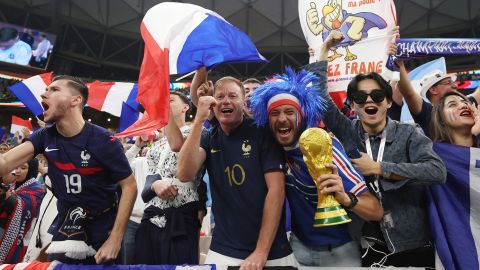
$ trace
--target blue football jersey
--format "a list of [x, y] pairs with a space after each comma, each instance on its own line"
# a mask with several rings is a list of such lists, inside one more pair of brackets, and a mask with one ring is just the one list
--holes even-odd
[[105, 129], [85, 121], [83, 129], [78, 135], [71, 137], [65, 137], [58, 133], [55, 125], [39, 129], [32, 134], [30, 139], [34, 147], [35, 155], [43, 153], [48, 161], [48, 174], [52, 183], [52, 191], [58, 200], [58, 210], [62, 211], [74, 206], [82, 206], [94, 216], [115, 205], [118, 182], [130, 176], [132, 172], [123, 150], [121, 143], [117, 140], [112, 139], [111, 134]]
[[[343, 244], [352, 240], [349, 234], [347, 224], [324, 227], [314, 227], [314, 218], [318, 201], [317, 188], [313, 180], [303, 159], [303, 155], [299, 147], [285, 150], [288, 169], [286, 181], [286, 193], [291, 211], [292, 221], [292, 231], [304, 244], [312, 246], [331, 245]], [[333, 163], [337, 166], [345, 191], [350, 191], [356, 195], [360, 195], [367, 190], [362, 174], [352, 165], [340, 142], [335, 137], [332, 140]]]
[[[202, 133], [201, 146], [206, 152], [206, 166], [209, 176], [212, 199], [212, 210], [215, 220], [211, 250], [227, 256], [244, 259], [255, 249], [257, 242], [262, 220], [265, 198], [268, 190], [264, 176], [265, 172], [282, 170], [283, 158], [282, 149], [275, 142], [268, 128], [258, 128], [252, 119], [245, 119], [242, 124], [228, 135], [223, 132], [217, 124], [209, 131]], [[284, 222], [284, 218], [282, 218], [272, 245], [268, 259], [277, 259], [288, 255], [292, 252], [287, 241]]]

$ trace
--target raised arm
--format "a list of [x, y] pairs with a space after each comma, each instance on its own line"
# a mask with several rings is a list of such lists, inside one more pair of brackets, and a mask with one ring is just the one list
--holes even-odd
[[343, 144], [348, 152], [358, 148], [357, 143], [351, 140], [355, 138], [354, 131], [351, 120], [342, 113], [335, 104], [328, 93], [327, 80], [327, 74], [328, 62], [326, 61], [329, 49], [340, 43], [343, 39], [343, 35], [337, 31], [332, 31], [323, 44], [321, 48], [322, 51], [319, 54], [318, 62], [307, 65], [305, 68], [319, 76], [320, 80], [319, 86], [316, 90], [318, 95], [325, 101], [325, 111], [322, 119], [328, 128], [330, 130], [336, 135]]
[[192, 102], [195, 106], [198, 106], [198, 101], [199, 97], [206, 95], [213, 95], [213, 82], [208, 80], [208, 72], [206, 68], [207, 67], [200, 67], [196, 72], [192, 81], [192, 83], [190, 87], [190, 94]]
[[268, 257], [269, 252], [277, 231], [282, 212], [284, 200], [285, 200], [285, 177], [283, 171], [271, 171], [264, 174], [268, 191], [265, 199], [261, 225], [256, 247], [253, 253], [252, 253], [244, 260], [240, 266], [240, 269], [263, 269]]
[[135, 158], [141, 150], [144, 145], [145, 147], [145, 142], [142, 140], [140, 136], [138, 136], [135, 138], [135, 142], [125, 154], [129, 163], [132, 168], [132, 170], [134, 169], [133, 167], [135, 160]]
[[27, 141], [13, 148], [4, 154], [0, 154], [0, 177], [10, 172], [17, 167], [27, 162], [33, 158], [34, 152], [34, 147], [31, 141]]
[[177, 177], [181, 182], [193, 181], [206, 159], [206, 153], [204, 149], [200, 147], [200, 143], [203, 126], [204, 121], [207, 119], [210, 113], [210, 108], [215, 106], [217, 102], [212, 96], [204, 96], [199, 98], [196, 117], [191, 127], [191, 131], [179, 153], [177, 164]]
[[172, 111], [170, 110], [169, 120], [167, 125], [165, 128], [165, 133], [168, 143], [170, 147], [173, 152], [179, 152], [184, 143], [185, 138], [183, 136], [180, 130], [180, 129], [176, 123], [176, 120], [172, 114]]
[[400, 71], [400, 80], [398, 84], [398, 89], [402, 95], [405, 100], [410, 111], [413, 115], [417, 115], [421, 112], [423, 104], [423, 99], [414, 89], [407, 74], [403, 61], [399, 60], [397, 63], [399, 67]]

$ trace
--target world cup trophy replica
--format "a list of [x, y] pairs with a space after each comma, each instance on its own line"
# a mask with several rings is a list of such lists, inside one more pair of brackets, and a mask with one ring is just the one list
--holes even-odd
[[314, 219], [314, 227], [319, 227], [337, 225], [347, 223], [351, 221], [343, 207], [335, 198], [332, 194], [321, 194], [316, 180], [322, 175], [332, 173], [331, 169], [328, 168], [324, 165], [332, 163], [332, 140], [329, 134], [324, 130], [320, 128], [309, 128], [302, 133], [299, 140], [300, 148], [309, 172], [317, 187], [318, 200], [317, 207]]

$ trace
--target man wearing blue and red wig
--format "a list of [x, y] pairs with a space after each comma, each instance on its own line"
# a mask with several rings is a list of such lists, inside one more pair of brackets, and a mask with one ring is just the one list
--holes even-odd
[[[302, 70], [298, 73], [287, 67], [285, 75], [277, 76], [276, 81], [259, 86], [250, 99], [253, 116], [259, 126], [269, 125], [276, 139], [284, 148], [285, 158], [288, 171], [286, 179], [286, 193], [292, 215], [292, 232], [290, 242], [296, 258], [301, 265], [312, 266], [361, 266], [361, 258], [359, 245], [350, 234], [347, 224], [325, 227], [314, 227], [314, 218], [317, 206], [318, 194], [333, 194], [337, 201], [345, 208], [366, 220], [380, 220], [383, 215], [383, 210], [378, 201], [369, 191], [360, 172], [352, 165], [340, 142], [336, 138], [332, 138], [333, 150], [333, 164], [325, 165], [332, 170], [332, 174], [325, 174], [314, 180], [310, 175], [299, 147], [299, 137], [307, 128], [319, 126], [323, 107], [323, 100], [312, 89], [317, 86], [318, 78], [312, 73]], [[330, 38], [326, 42], [325, 48], [335, 41]]]

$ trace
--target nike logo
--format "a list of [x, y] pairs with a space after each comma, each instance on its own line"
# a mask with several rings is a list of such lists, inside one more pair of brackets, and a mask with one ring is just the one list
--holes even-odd
[[220, 149], [211, 149], [211, 153], [213, 153], [211, 154], [219, 152], [222, 150]]
[[60, 149], [56, 149], [54, 148], [50, 149], [48, 146], [45, 150], [45, 152], [57, 151]]

